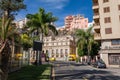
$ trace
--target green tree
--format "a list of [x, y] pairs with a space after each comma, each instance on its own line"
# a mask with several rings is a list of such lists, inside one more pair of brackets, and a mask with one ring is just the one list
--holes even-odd
[[[51, 24], [57, 20], [57, 18], [53, 16], [51, 12], [46, 13], [44, 9], [42, 8], [40, 8], [38, 13], [34, 14], [29, 14], [26, 16], [28, 19], [27, 25], [30, 29], [30, 32], [32, 32], [36, 31], [38, 33], [36, 34], [40, 36], [38, 37], [42, 36], [42, 39], [44, 34], [44, 36], [48, 35], [49, 31], [51, 31], [55, 34], [57, 35], [58, 33], [55, 26]], [[41, 33], [42, 35], [40, 35]]]
[[[84, 55], [85, 55], [86, 51], [86, 47], [87, 49], [88, 61], [90, 58], [90, 53], [92, 49], [92, 44], [94, 43], [94, 39], [92, 31], [92, 27], [88, 28], [87, 30], [79, 29], [76, 31], [76, 36], [78, 40], [77, 42], [78, 46], [77, 44], [78, 49], [80, 49], [79, 52], [79, 54]], [[80, 52], [81, 50], [81, 54]]]
[[28, 34], [21, 34], [21, 42], [23, 49], [27, 51], [28, 49], [32, 47], [32, 41], [33, 43], [31, 36], [30, 38]]
[[13, 24], [14, 14], [15, 13], [21, 9], [24, 9], [25, 7], [24, 3], [23, 5], [23, 0], [1, 0], [0, 3], [0, 9], [1, 13], [0, 18], [1, 19], [0, 24], [0, 53], [1, 61], [0, 59], [1, 65], [1, 69], [2, 73], [1, 80], [7, 80], [8, 74], [8, 67], [9, 59], [11, 55], [12, 51], [11, 53], [11, 47], [10, 47], [12, 43], [14, 38], [13, 36], [17, 33], [15, 25]]
[[95, 56], [98, 55], [98, 51], [100, 50], [100, 42], [95, 41], [92, 46], [92, 49], [90, 54], [92, 59], [94, 59]]
[[[27, 25], [28, 29], [29, 27], [30, 33], [36, 32], [37, 36], [39, 41], [43, 42], [43, 36], [46, 36], [50, 33], [48, 32], [53, 32], [56, 36], [58, 33], [55, 26], [51, 23], [55, 22], [57, 19], [57, 18], [53, 16], [51, 12], [46, 13], [48, 12], [44, 12], [46, 11], [42, 8], [40, 8], [38, 12], [39, 13], [33, 14], [29, 14], [26, 16], [28, 20]], [[41, 64], [41, 61], [40, 62]]]
[[[33, 41], [32, 37], [29, 36], [29, 34], [26, 33], [24, 33], [20, 35], [21, 36], [22, 54], [28, 54], [28, 56], [27, 56], [28, 65], [30, 61], [29, 60], [30, 60], [30, 53], [29, 53], [29, 48], [31, 48], [32, 47]], [[24, 62], [26, 62], [26, 59], [23, 58], [22, 60], [22, 62], [24, 64]], [[22, 57], [23, 57], [23, 56]], [[26, 63], [25, 64], [26, 64]]]
[[[11, 47], [10, 43], [11, 44], [15, 34], [17, 34], [16, 29], [15, 31], [15, 26], [12, 25], [11, 22], [12, 21], [9, 17], [9, 19], [4, 21], [4, 20], [3, 18], [2, 22], [0, 25], [0, 41], [1, 45], [0, 43], [0, 48], [1, 62], [1, 69], [3, 73], [2, 72], [3, 76], [2, 74], [2, 79], [0, 80], [7, 80], [8, 72], [8, 65], [9, 59], [11, 55], [12, 52], [11, 51], [10, 45]], [[3, 25], [1, 25], [1, 24], [5, 24]]]
[[[6, 15], [7, 19], [9, 17], [13, 18], [13, 15], [15, 15], [17, 11], [22, 10], [20, 9], [25, 9], [26, 7], [26, 5], [22, 2], [25, 0], [0, 0], [0, 10], [2, 14], [2, 15]], [[14, 12], [14, 13], [13, 14], [13, 12]]]

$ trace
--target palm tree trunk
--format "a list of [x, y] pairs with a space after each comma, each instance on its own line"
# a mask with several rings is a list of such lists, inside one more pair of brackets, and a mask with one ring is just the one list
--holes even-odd
[[9, 53], [11, 53], [11, 49], [8, 43], [6, 43], [5, 47], [1, 54], [1, 67], [2, 73], [1, 80], [7, 80], [8, 76], [8, 73], [9, 69], [8, 71], [9, 62], [9, 58], [11, 54]]

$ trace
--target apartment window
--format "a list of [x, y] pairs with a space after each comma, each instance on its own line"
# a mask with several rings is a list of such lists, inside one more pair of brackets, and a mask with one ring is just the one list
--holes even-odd
[[120, 40], [112, 40], [111, 43], [113, 45], [120, 45]]
[[106, 28], [105, 31], [106, 34], [111, 34], [112, 32], [112, 28]]
[[109, 0], [103, 0], [103, 3], [109, 2]]
[[110, 23], [111, 22], [111, 18], [110, 17], [106, 17], [105, 19], [104, 17], [104, 23]]
[[110, 12], [110, 7], [105, 7], [104, 9], [104, 13]]
[[118, 5], [118, 10], [120, 10], [120, 5]]

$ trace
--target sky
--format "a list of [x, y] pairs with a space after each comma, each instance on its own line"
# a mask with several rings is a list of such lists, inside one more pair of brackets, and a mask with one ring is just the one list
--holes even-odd
[[26, 4], [27, 8], [24, 10], [19, 11], [17, 16], [16, 17], [17, 22], [19, 20], [24, 19], [27, 14], [33, 14], [38, 12], [39, 8], [44, 8], [46, 12], [51, 12], [54, 14], [52, 15], [58, 17], [58, 21], [55, 22], [56, 26], [59, 27], [64, 26], [64, 18], [69, 15], [75, 15], [80, 14], [84, 16], [84, 17], [89, 19], [89, 22], [92, 22], [93, 18], [92, 5], [92, 0], [24, 0], [24, 4]]

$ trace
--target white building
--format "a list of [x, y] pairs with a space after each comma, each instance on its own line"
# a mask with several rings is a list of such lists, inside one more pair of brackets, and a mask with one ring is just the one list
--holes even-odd
[[26, 19], [28, 18], [23, 18], [25, 19], [22, 19], [18, 21], [16, 21], [16, 24], [17, 28], [21, 28], [20, 29], [24, 27], [28, 20]]
[[69, 35], [64, 35], [66, 36], [58, 36], [53, 38], [52, 36], [46, 37], [44, 37], [44, 44], [43, 49], [45, 53], [48, 52], [48, 56], [51, 57], [55, 57], [57, 61], [58, 60], [67, 60], [69, 55], [72, 54], [76, 54], [76, 49], [74, 37], [73, 37]]

